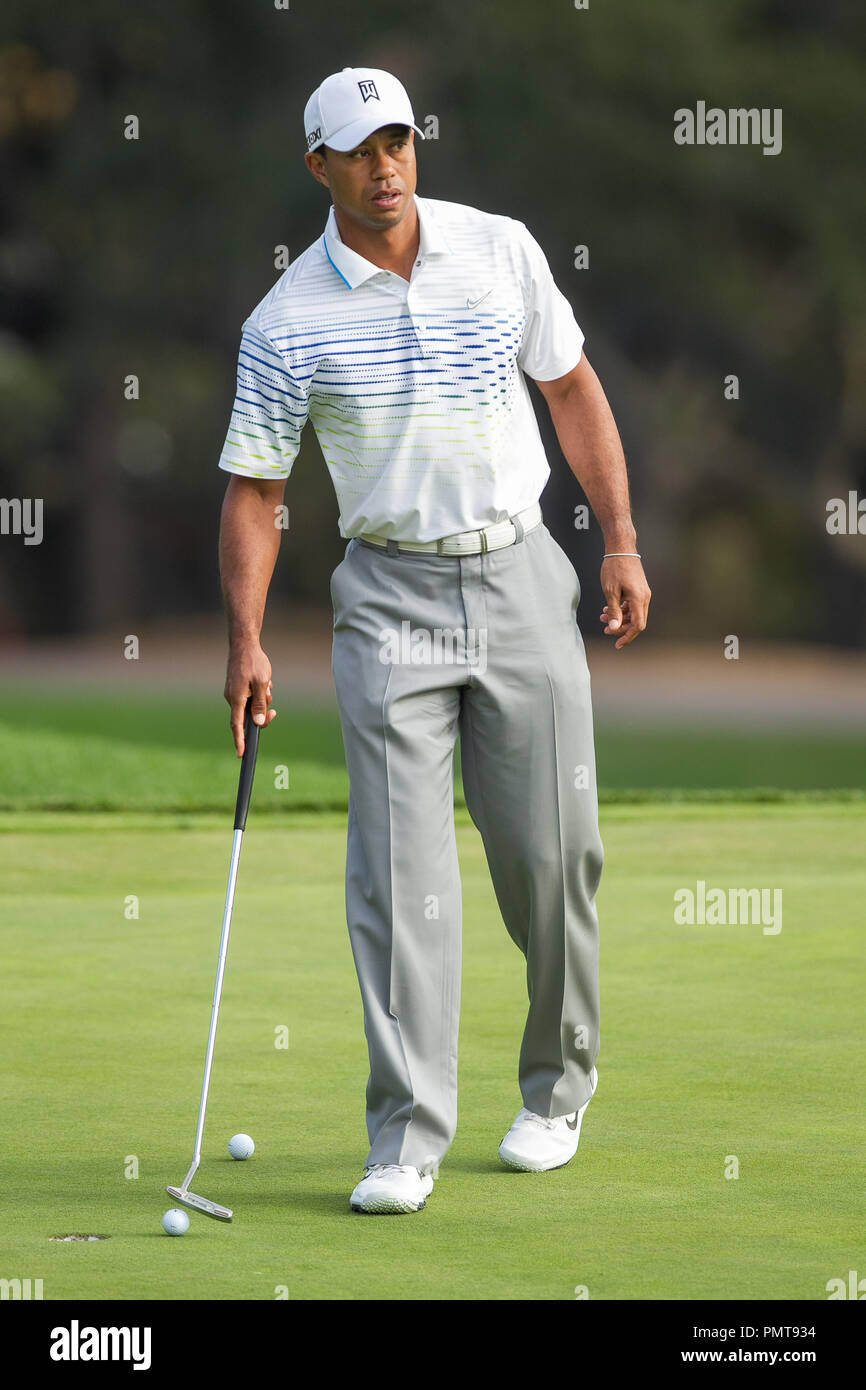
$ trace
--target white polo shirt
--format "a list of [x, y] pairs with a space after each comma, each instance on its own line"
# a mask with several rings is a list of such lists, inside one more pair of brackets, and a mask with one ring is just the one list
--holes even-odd
[[292, 263], [243, 325], [234, 408], [219, 467], [252, 478], [288, 477], [306, 420], [311, 419], [336, 491], [343, 537], [370, 532], [403, 540], [426, 541], [494, 524], [536, 502], [550, 474], [525, 378], [550, 381], [569, 372], [580, 360], [584, 337], [570, 306], [554, 282], [544, 254], [523, 223], [458, 204], [415, 197], [420, 223], [420, 245], [410, 282], [371, 263], [342, 243], [332, 207], [323, 236]]

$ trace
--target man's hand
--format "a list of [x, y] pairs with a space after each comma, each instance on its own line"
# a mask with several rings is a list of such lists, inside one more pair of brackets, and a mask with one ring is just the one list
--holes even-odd
[[600, 616], [606, 635], [617, 635], [616, 650], [633, 641], [636, 636], [645, 629], [651, 594], [640, 559], [633, 557], [605, 558], [601, 568], [601, 585], [607, 602]]
[[259, 643], [242, 645], [232, 644], [230, 648], [224, 694], [231, 710], [230, 723], [238, 757], [242, 757], [245, 749], [244, 725], [247, 700], [252, 696], [252, 711], [254, 723], [266, 728], [276, 716], [276, 710], [271, 708], [272, 700], [272, 667]]

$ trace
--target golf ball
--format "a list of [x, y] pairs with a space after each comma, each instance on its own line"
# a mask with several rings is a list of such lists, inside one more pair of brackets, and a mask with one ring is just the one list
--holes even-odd
[[169, 1236], [179, 1236], [185, 1234], [189, 1228], [190, 1222], [187, 1214], [183, 1209], [176, 1208], [167, 1210], [162, 1219], [163, 1228]]
[[233, 1136], [230, 1140], [228, 1146], [230, 1155], [237, 1160], [244, 1160], [251, 1157], [255, 1149], [255, 1145], [253, 1139], [248, 1135], [240, 1133]]

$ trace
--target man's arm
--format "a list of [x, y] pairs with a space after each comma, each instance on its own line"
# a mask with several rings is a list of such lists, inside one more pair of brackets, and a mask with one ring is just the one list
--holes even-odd
[[[605, 552], [636, 552], [636, 533], [632, 522], [625, 460], [616, 424], [599, 379], [584, 354], [575, 368], [561, 378], [536, 383], [547, 401], [560, 444], [567, 461], [584, 490], [604, 535]], [[651, 593], [639, 558], [615, 558], [602, 561], [601, 584], [607, 602], [600, 617], [607, 635], [618, 634], [617, 649], [631, 642], [645, 627]]]
[[244, 753], [244, 716], [247, 699], [252, 696], [254, 721], [266, 727], [277, 714], [272, 708], [271, 665], [259, 642], [269, 585], [276, 561], [282, 532], [275, 524], [276, 509], [282, 501], [286, 480], [261, 480], [232, 474], [222, 504], [219, 543], [219, 563], [224, 603], [228, 624], [229, 652], [224, 695], [231, 708], [231, 726], [238, 757]]

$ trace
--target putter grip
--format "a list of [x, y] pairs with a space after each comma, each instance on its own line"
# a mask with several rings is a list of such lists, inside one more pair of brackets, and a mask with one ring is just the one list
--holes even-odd
[[260, 731], [260, 727], [253, 722], [252, 713], [252, 699], [247, 701], [245, 720], [245, 749], [241, 766], [234, 824], [234, 829], [244, 831], [249, 808], [256, 763]]

